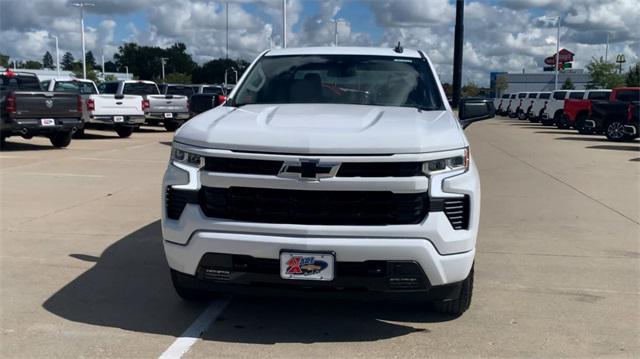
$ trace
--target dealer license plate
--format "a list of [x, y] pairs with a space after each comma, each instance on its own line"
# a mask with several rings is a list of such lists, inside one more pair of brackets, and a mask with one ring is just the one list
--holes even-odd
[[321, 281], [331, 281], [334, 279], [335, 257], [333, 254], [327, 253], [281, 252], [280, 257], [280, 278], [287, 279]]
[[43, 118], [45, 119], [41, 119], [41, 125], [44, 126], [54, 126], [55, 124], [55, 120], [51, 118]]
[[119, 123], [124, 122], [124, 116], [114, 116], [114, 122]]
[[173, 113], [164, 113], [164, 118], [173, 118]]

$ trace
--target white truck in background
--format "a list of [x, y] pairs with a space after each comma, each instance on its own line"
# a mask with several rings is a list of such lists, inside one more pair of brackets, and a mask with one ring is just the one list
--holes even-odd
[[540, 121], [543, 125], [548, 126], [552, 126], [560, 121], [564, 112], [564, 100], [569, 98], [576, 99], [581, 99], [584, 95], [584, 91], [568, 90], [558, 90], [553, 92], [546, 107], [543, 111], [540, 117]]
[[113, 129], [122, 139], [130, 136], [135, 128], [144, 123], [145, 117], [145, 109], [148, 108], [148, 103], [140, 96], [134, 95], [100, 94], [94, 82], [90, 80], [77, 79], [61, 80], [54, 79], [41, 82], [46, 91], [75, 93], [80, 95], [82, 99], [82, 119], [84, 124], [83, 128], [76, 131], [75, 137], [83, 137], [85, 128]]
[[528, 118], [530, 122], [535, 123], [540, 122], [542, 112], [545, 108], [549, 101], [551, 96], [551, 92], [541, 92], [537, 94], [537, 95], [532, 104], [528, 114]]
[[121, 95], [138, 95], [149, 101], [149, 109], [145, 113], [146, 123], [153, 125], [158, 125], [162, 123], [167, 131], [174, 131], [190, 118], [189, 101], [187, 96], [179, 95], [162, 95], [156, 83], [152, 81], [134, 80], [107, 82], [100, 84], [99, 89], [101, 93], [107, 93]]

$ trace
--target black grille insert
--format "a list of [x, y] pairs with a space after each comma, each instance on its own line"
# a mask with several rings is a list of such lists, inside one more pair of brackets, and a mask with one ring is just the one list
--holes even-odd
[[468, 229], [469, 221], [470, 205], [468, 196], [457, 198], [431, 198], [431, 212], [440, 211], [445, 213], [453, 228], [457, 230], [464, 229]]
[[420, 223], [425, 217], [429, 209], [429, 198], [427, 193], [411, 194], [399, 194], [381, 191], [374, 192], [364, 191], [310, 191], [233, 187], [227, 189], [203, 187], [201, 191], [200, 202], [203, 212], [209, 217], [229, 219], [252, 222], [321, 225], [370, 225], [415, 224]]
[[[375, 162], [371, 163], [363, 162], [346, 162], [342, 163], [336, 177], [405, 177], [422, 176], [422, 162]], [[207, 157], [205, 161], [205, 170], [215, 172], [277, 176], [285, 161], [263, 160], [245, 159], [214, 157]]]
[[171, 187], [167, 187], [165, 197], [165, 203], [167, 215], [168, 218], [176, 220], [179, 219], [187, 203], [197, 203], [198, 193], [197, 191], [182, 190], [178, 190]]

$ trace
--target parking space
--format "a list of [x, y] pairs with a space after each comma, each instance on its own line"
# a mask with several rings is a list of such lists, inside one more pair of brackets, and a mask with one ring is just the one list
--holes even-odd
[[[392, 303], [283, 298], [226, 298], [198, 304], [183, 303], [173, 291], [162, 248], [159, 219], [161, 178], [170, 152], [171, 133], [147, 126], [127, 139], [120, 139], [110, 132], [88, 131], [84, 139], [74, 140], [67, 149], [53, 149], [46, 139], [23, 140], [12, 137], [0, 155], [0, 228], [0, 279], [3, 292], [0, 297], [2, 340], [0, 357], [158, 357], [168, 349], [182, 350], [190, 348], [184, 357], [404, 357], [483, 356], [590, 357], [606, 355], [640, 356], [640, 141], [615, 144], [604, 139], [515, 120], [500, 118], [472, 125], [467, 131], [473, 156], [480, 169], [483, 201], [476, 267], [475, 291], [472, 306], [462, 317], [453, 318], [430, 313], [425, 305]], [[194, 334], [201, 339], [175, 342], [185, 333]]]

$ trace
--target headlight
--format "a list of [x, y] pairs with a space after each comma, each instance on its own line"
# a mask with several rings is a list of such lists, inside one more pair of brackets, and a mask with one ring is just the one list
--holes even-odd
[[194, 167], [199, 168], [203, 167], [204, 163], [204, 157], [200, 156], [200, 155], [188, 152], [174, 147], [171, 153], [171, 160], [182, 164]]
[[458, 156], [428, 161], [424, 163], [422, 171], [426, 175], [443, 172], [458, 170], [462, 169], [467, 170], [469, 166], [469, 149], [465, 147], [464, 153]]

